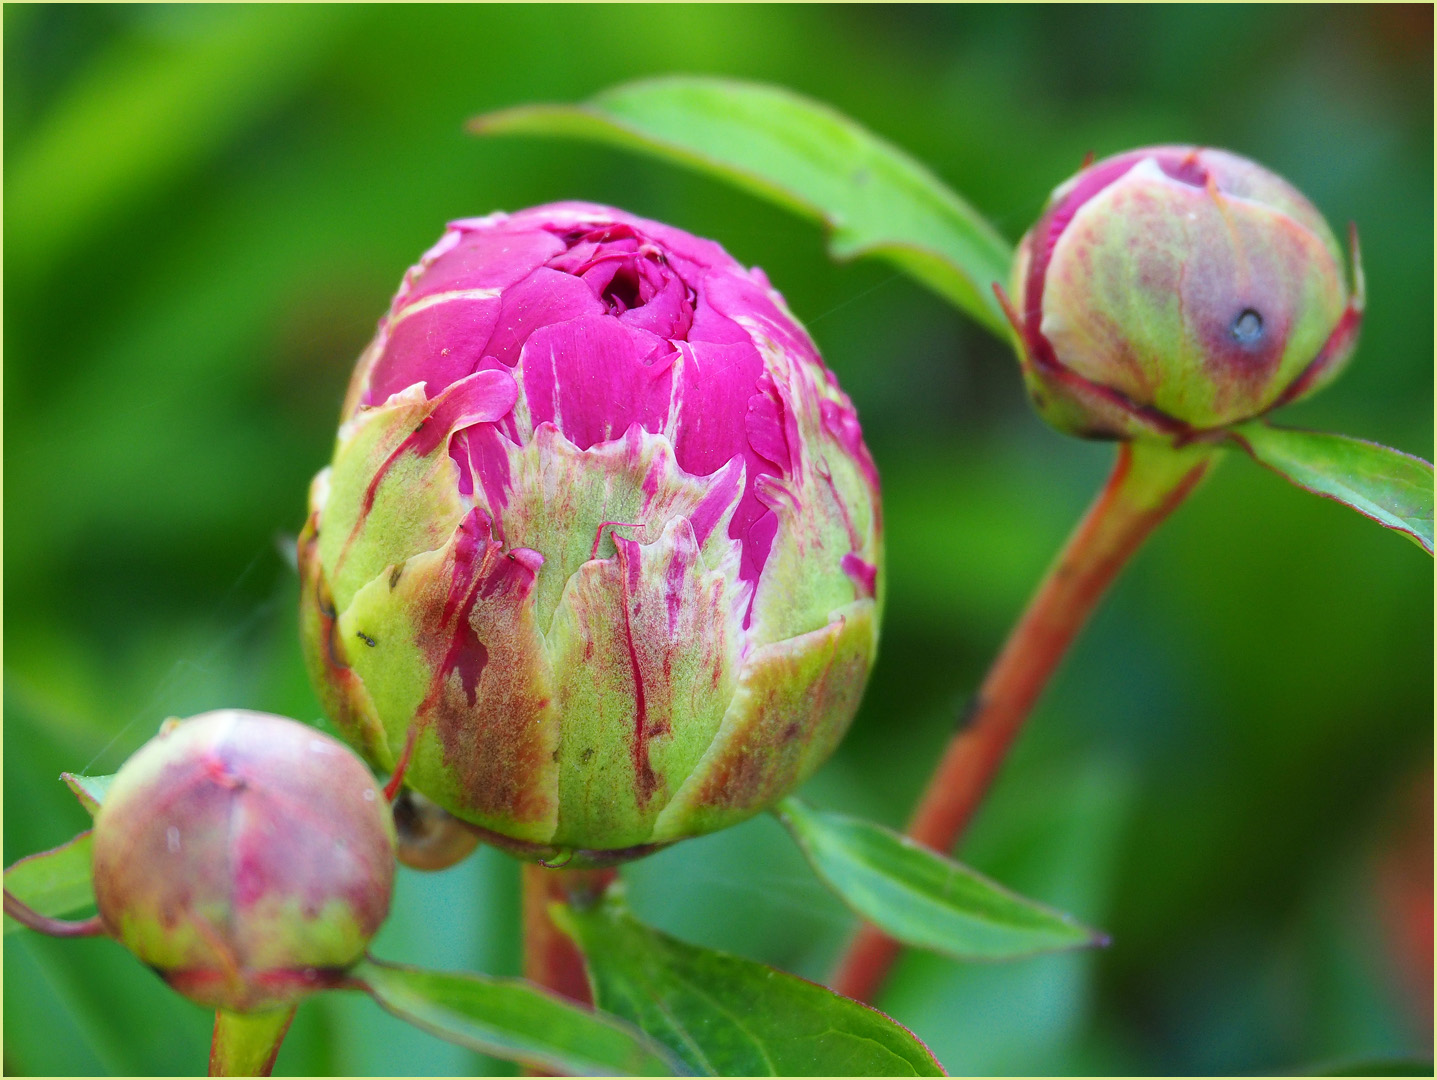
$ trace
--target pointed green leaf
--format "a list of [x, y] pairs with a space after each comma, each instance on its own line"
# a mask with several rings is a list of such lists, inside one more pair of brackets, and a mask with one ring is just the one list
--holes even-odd
[[93, 818], [97, 812], [114, 778], [114, 775], [96, 776], [86, 776], [67, 772], [61, 774], [61, 778], [80, 801]]
[[1434, 473], [1432, 464], [1392, 448], [1346, 436], [1271, 426], [1256, 420], [1236, 427], [1229, 434], [1257, 461], [1302, 488], [1343, 503], [1388, 528], [1404, 533], [1431, 554], [1433, 550]]
[[[87, 830], [59, 847], [23, 858], [4, 871], [4, 889], [27, 906], [42, 915], [53, 917], [66, 916], [95, 902], [91, 879], [91, 832]], [[4, 935], [24, 928], [6, 915], [4, 919]]]
[[370, 959], [361, 962], [352, 972], [379, 1005], [397, 1017], [447, 1040], [499, 1058], [569, 1075], [675, 1075], [681, 1065], [662, 1048], [623, 1020], [578, 1006], [522, 980], [463, 973], [434, 972]]
[[470, 123], [478, 134], [530, 134], [582, 138], [649, 153], [717, 176], [829, 226], [832, 254], [843, 259], [872, 254], [884, 258], [1006, 338], [1009, 328], [991, 288], [994, 282], [1007, 283], [1012, 261], [1011, 247], [973, 208], [916, 160], [833, 109], [779, 87], [714, 78], [670, 77], [628, 83], [607, 90], [581, 104], [525, 106], [487, 114]]
[[945, 1074], [927, 1049], [912, 1033], [880, 1012], [819, 985], [742, 958], [686, 944], [640, 924], [612, 896], [585, 911], [554, 905], [551, 916], [582, 947], [598, 1006], [630, 1020], [673, 1051], [695, 1072], [707, 1075], [932, 1076]]
[[900, 942], [965, 960], [1007, 960], [1055, 950], [1107, 944], [1105, 936], [1050, 908], [1020, 897], [967, 867], [883, 826], [837, 813], [818, 811], [790, 797], [779, 805], [778, 814], [819, 876], [846, 905]]
[[217, 1010], [212, 1039], [209, 1076], [271, 1076], [279, 1050], [295, 1014], [295, 1006], [264, 1012], [243, 1014]]

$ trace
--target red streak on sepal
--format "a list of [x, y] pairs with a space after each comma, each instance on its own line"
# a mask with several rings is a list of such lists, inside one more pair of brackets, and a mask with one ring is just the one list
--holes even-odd
[[393, 803], [399, 792], [413, 752], [419, 729], [417, 723], [409, 729], [402, 752], [390, 779], [383, 789], [384, 796], [388, 802]]
[[591, 550], [590, 559], [598, 558], [598, 549], [602, 539], [603, 530], [607, 527], [614, 526], [618, 527], [645, 528], [645, 522], [630, 523], [615, 521], [604, 521], [599, 524]]

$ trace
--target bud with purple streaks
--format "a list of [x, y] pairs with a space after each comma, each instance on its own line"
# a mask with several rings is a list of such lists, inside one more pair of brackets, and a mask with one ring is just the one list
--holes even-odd
[[877, 642], [881, 553], [877, 475], [849, 401], [761, 271], [743, 269], [715, 243], [606, 207], [571, 202], [455, 223], [407, 276], [352, 380], [332, 467], [317, 476], [301, 546], [303, 638], [311, 671], [332, 718], [368, 758], [502, 846], [528, 858], [612, 862], [750, 817], [799, 784], [831, 751], [854, 715]]
[[1019, 337], [1025, 380], [1039, 412], [1053, 425], [1079, 435], [1122, 438], [1155, 436], [1182, 439], [1254, 417], [1311, 392], [1334, 378], [1354, 348], [1363, 308], [1362, 277], [1353, 235], [1353, 288], [1348, 287], [1341, 250], [1321, 216], [1304, 197], [1281, 178], [1246, 159], [1218, 150], [1168, 146], [1132, 151], [1090, 165], [1055, 191], [1044, 213], [1020, 244], [1014, 271], [1011, 316]]
[[331, 982], [358, 959], [388, 913], [394, 874], [394, 829], [388, 806], [367, 767], [341, 742], [295, 721], [260, 713], [224, 709], [167, 725], [123, 765], [109, 788], [94, 822], [93, 873], [98, 910], [105, 929], [188, 998], [209, 1007], [251, 1012], [284, 1006]]

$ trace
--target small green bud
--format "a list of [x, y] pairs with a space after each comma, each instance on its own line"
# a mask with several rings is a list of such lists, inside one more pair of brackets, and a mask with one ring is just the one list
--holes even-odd
[[1353, 351], [1363, 307], [1362, 277], [1353, 233], [1354, 283], [1349, 290], [1339, 246], [1317, 210], [1286, 181], [1246, 159], [1218, 150], [1168, 146], [1133, 151], [1090, 165], [1055, 191], [1042, 217], [1022, 240], [1015, 265], [1009, 314], [1020, 339], [1025, 380], [1038, 410], [1054, 426], [1075, 434], [1101, 438], [1170, 437], [1180, 440], [1256, 416], [1304, 396], [1333, 379]]
[[280, 716], [226, 709], [167, 725], [120, 768], [95, 819], [93, 873], [98, 910], [105, 929], [185, 996], [204, 1006], [246, 1012], [281, 1007], [329, 984], [358, 959], [388, 913], [393, 882], [395, 833], [388, 805], [368, 769], [345, 745], [313, 729]]

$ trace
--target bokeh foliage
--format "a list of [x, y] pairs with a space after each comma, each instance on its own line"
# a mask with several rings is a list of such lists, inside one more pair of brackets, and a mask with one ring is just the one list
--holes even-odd
[[[1430, 7], [365, 6], [111, 7], [6, 5], [4, 10], [5, 288], [4, 861], [59, 843], [87, 817], [56, 777], [63, 770], [110, 771], [170, 716], [235, 705], [319, 720], [298, 659], [291, 550], [310, 476], [328, 459], [342, 385], [403, 271], [452, 218], [568, 197], [607, 201], [721, 240], [739, 260], [764, 266], [855, 399], [884, 479], [890, 583], [882, 658], [853, 734], [804, 794], [820, 804], [900, 824], [967, 693], [1106, 468], [1111, 448], [1063, 439], [1030, 414], [1012, 356], [938, 299], [880, 265], [832, 265], [816, 228], [714, 181], [593, 145], [465, 137], [467, 116], [527, 101], [570, 101], [634, 76], [690, 71], [772, 81], [831, 102], [933, 166], [1014, 241], [1081, 158], [1158, 140], [1217, 144], [1254, 157], [1295, 181], [1336, 225], [1360, 225], [1371, 302], [1358, 357], [1337, 385], [1282, 418], [1432, 455], [1432, 17]], [[980, 870], [1113, 934], [1109, 950], [987, 966], [908, 956], [880, 1004], [923, 1036], [951, 1072], [1208, 1072], [1292, 1069], [1339, 1059], [1430, 1051], [1432, 563], [1403, 540], [1234, 459], [1160, 533], [1120, 582], [1047, 696], [962, 855]], [[4, 1065], [8, 1073], [191, 1073], [202, 1064], [211, 1018], [175, 997], [111, 942], [14, 938], [5, 947]], [[663, 930], [816, 977], [823, 976], [853, 920], [810, 875], [775, 821], [765, 818], [636, 863], [626, 873], [635, 908]], [[378, 955], [403, 962], [513, 974], [518, 968], [516, 866], [489, 850], [440, 876], [405, 873]], [[356, 995], [302, 1008], [276, 1071], [361, 1073], [505, 1071], [390, 1020]]]

